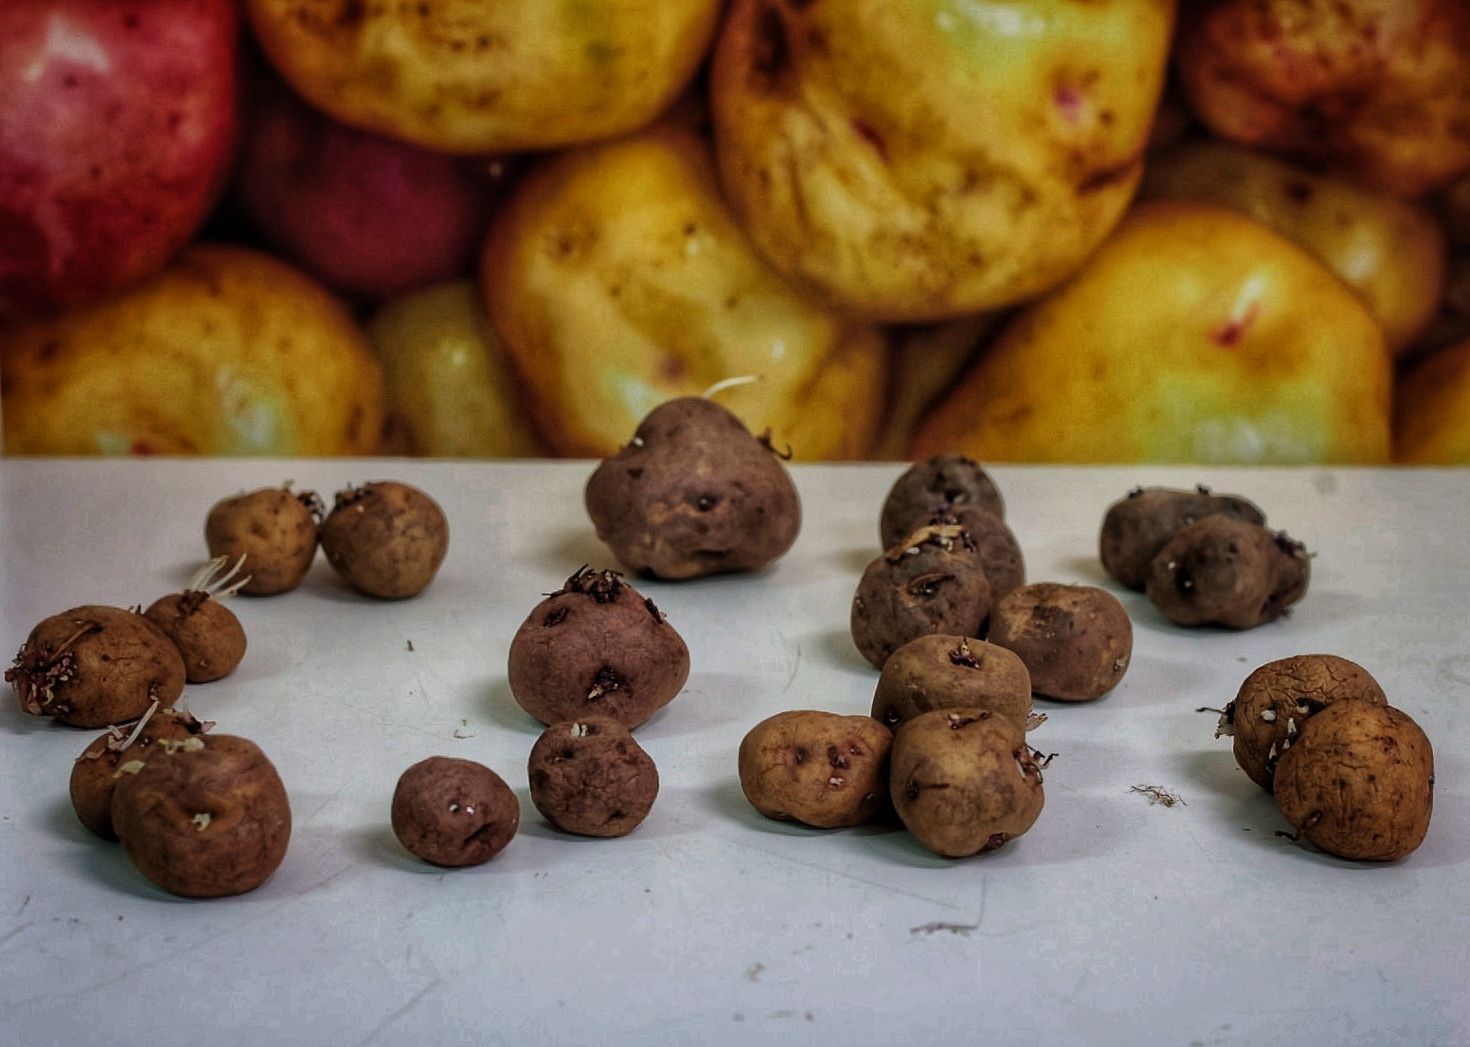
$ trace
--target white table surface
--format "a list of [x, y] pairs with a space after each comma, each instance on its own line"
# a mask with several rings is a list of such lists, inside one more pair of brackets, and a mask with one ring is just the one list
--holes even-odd
[[[217, 498], [289, 478], [328, 493], [351, 480], [402, 478], [438, 497], [452, 521], [451, 553], [434, 586], [410, 603], [376, 603], [348, 592], [321, 559], [296, 593], [235, 602], [251, 646], [235, 676], [186, 691], [191, 709], [266, 749], [289, 789], [296, 824], [285, 863], [262, 889], [240, 898], [194, 903], [165, 896], [74, 820], [66, 793], [71, 762], [94, 735], [24, 716], [11, 698], [0, 712], [0, 1044], [396, 1044], [891, 1043], [1470, 1044], [1470, 816], [1467, 812], [1470, 579], [1470, 472], [995, 468], [1032, 578], [1107, 584], [1094, 553], [1103, 508], [1135, 483], [1208, 483], [1248, 495], [1318, 554], [1310, 593], [1291, 619], [1247, 633], [1175, 629], [1136, 594], [1119, 592], [1135, 621], [1134, 661], [1120, 688], [1095, 704], [1055, 706], [1032, 742], [1059, 754], [1046, 775], [1047, 806], [1031, 832], [994, 854], [956, 862], [931, 856], [896, 827], [823, 832], [763, 820], [742, 799], [734, 768], [739, 738], [762, 717], [790, 707], [866, 713], [876, 677], [847, 638], [848, 605], [860, 570], [877, 551], [877, 509], [899, 466], [797, 467], [806, 521], [793, 552], [763, 574], [686, 583], [643, 583], [690, 645], [693, 667], [687, 690], [637, 734], [660, 768], [663, 791], [646, 823], [624, 840], [579, 840], [552, 831], [529, 804], [524, 760], [540, 729], [511, 699], [504, 680], [508, 641], [532, 605], [582, 563], [608, 564], [580, 505], [588, 463], [0, 461], [0, 617], [8, 655], [40, 618], [82, 603], [142, 604], [179, 587], [203, 557], [202, 521]], [[1268, 796], [1246, 779], [1198, 706], [1223, 706], [1252, 667], [1273, 658], [1319, 650], [1360, 660], [1434, 741], [1438, 775], [1435, 815], [1424, 846], [1392, 866], [1346, 863], [1274, 836], [1283, 825]], [[420, 863], [398, 847], [387, 822], [392, 785], [407, 765], [435, 753], [483, 760], [519, 789], [521, 834], [488, 866], [449, 872]], [[1155, 806], [1129, 788], [1148, 783], [1179, 793], [1186, 805]]]

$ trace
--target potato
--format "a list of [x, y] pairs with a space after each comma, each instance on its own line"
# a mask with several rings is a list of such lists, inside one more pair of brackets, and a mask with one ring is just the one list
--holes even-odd
[[243, 628], [235, 614], [208, 592], [192, 589], [184, 592], [166, 595], [149, 606], [143, 614], [172, 641], [184, 661], [187, 681], [191, 683], [212, 682], [230, 674], [243, 658], [248, 643]]
[[264, 254], [238, 247], [198, 246], [186, 250], [166, 271], [120, 295], [58, 316], [0, 328], [0, 381], [6, 454], [82, 455], [86, 454], [323, 455], [363, 454], [376, 449], [382, 423], [382, 377], [365, 339], [345, 310], [312, 281]]
[[989, 582], [993, 602], [1025, 584], [1025, 567], [1023, 555], [1015, 535], [1000, 517], [976, 507], [967, 507], [938, 513], [930, 517], [928, 524], [940, 526], [959, 525], [975, 546], [974, 554]]
[[984, 708], [1008, 719], [1025, 732], [1032, 718], [1032, 691], [1029, 673], [1018, 655], [1002, 647], [968, 637], [936, 634], [919, 637], [898, 648], [884, 663], [872, 704], [871, 716], [893, 730], [914, 717], [937, 709]]
[[257, 37], [274, 64], [308, 101], [345, 122], [446, 152], [520, 151], [550, 148], [621, 134], [646, 124], [673, 101], [702, 61], [722, 7], [718, 0], [680, 0], [651, 4], [644, 0], [599, 0], [595, 5], [522, 0], [486, 4], [467, 0], [439, 0], [432, 4], [366, 4], [343, 0], [247, 0], [246, 9]]
[[1114, 595], [1096, 587], [1035, 583], [1016, 590], [995, 604], [991, 614], [988, 641], [1016, 653], [1028, 670], [1034, 694], [1062, 701], [1089, 701], [1110, 692], [1123, 678], [1131, 661], [1132, 627], [1126, 611]]
[[1276, 769], [1274, 795], [1279, 809], [1298, 835], [1333, 855], [1356, 860], [1392, 861], [1405, 856], [1417, 848], [1427, 834], [1433, 806], [1434, 767], [1432, 746], [1420, 727], [1407, 714], [1387, 706], [1358, 701], [1336, 702], [1309, 717], [1294, 743], [1282, 753]]
[[799, 493], [766, 438], [753, 438], [735, 415], [710, 400], [691, 397], [669, 401], [648, 414], [625, 449], [602, 462], [586, 484], [585, 505], [599, 537], [623, 564], [641, 573], [669, 579], [685, 579], [717, 573], [757, 570], [784, 554], [793, 545], [801, 524]]
[[1406, 197], [1418, 196], [1470, 170], [1470, 105], [1470, 9], [1457, 0], [1212, 0], [1184, 6], [1175, 55], [1182, 85], [1197, 115], [1215, 134], [1230, 141], [1260, 146], [1336, 169], [1357, 180]]
[[1361, 296], [1381, 326], [1389, 349], [1399, 355], [1409, 349], [1435, 313], [1445, 281], [1446, 240], [1442, 227], [1426, 208], [1362, 189], [1345, 179], [1321, 176], [1266, 155], [1226, 143], [1199, 141], [1184, 144], [1149, 159], [1141, 194], [1146, 199], [1194, 200], [1222, 205], [1241, 212], [1304, 248], [1326, 265]]
[[288, 485], [280, 488], [264, 488], [221, 500], [211, 508], [205, 523], [205, 538], [210, 557], [233, 563], [243, 560], [241, 568], [249, 577], [239, 591], [253, 595], [272, 595], [296, 589], [305, 577], [316, 554], [319, 522], [323, 509], [319, 497], [312, 491], [293, 492]]
[[415, 763], [400, 776], [392, 798], [391, 817], [392, 830], [407, 850], [429, 863], [446, 867], [462, 867], [483, 864], [497, 855], [511, 842], [519, 827], [519, 799], [501, 777], [489, 768], [470, 760], [438, 756]]
[[974, 356], [985, 337], [997, 325], [999, 313], [982, 313], [949, 321], [893, 329], [890, 336], [890, 387], [887, 412], [880, 435], [870, 455], [875, 460], [895, 461], [906, 459], [915, 430], [932, 404], [948, 391]]
[[538, 811], [555, 827], [573, 834], [607, 838], [625, 836], [645, 820], [658, 794], [659, 782], [656, 765], [621, 722], [606, 716], [590, 716], [550, 725], [533, 746], [527, 763], [531, 798]]
[[320, 541], [326, 560], [340, 576], [359, 592], [382, 599], [404, 599], [418, 595], [433, 581], [448, 552], [450, 526], [442, 509], [434, 499], [414, 486], [394, 481], [375, 481], [338, 492], [333, 510], [321, 524]]
[[1245, 679], [1235, 699], [1225, 707], [1216, 735], [1231, 735], [1236, 762], [1254, 782], [1271, 792], [1278, 758], [1296, 739], [1305, 720], [1334, 701], [1355, 700], [1386, 706], [1387, 699], [1378, 683], [1360, 664], [1329, 654], [1307, 654], [1273, 661], [1257, 668]]
[[851, 315], [888, 320], [938, 319], [1015, 304], [1061, 283], [1113, 228], [1132, 195], [1164, 78], [1174, 4], [1157, 0], [1117, 0], [1079, 5], [1068, 0], [986, 0], [959, 8], [946, 0], [919, 0], [899, 5], [883, 0], [736, 0], [723, 26], [711, 74], [712, 113], [723, 185], [755, 244], [779, 271]]
[[45, 618], [30, 632], [3, 679], [14, 686], [22, 709], [29, 714], [51, 716], [59, 722], [80, 727], [99, 727], [138, 720], [154, 702], [170, 707], [183, 691], [186, 670], [178, 649], [161, 630], [141, 614], [109, 606], [85, 605]]
[[178, 742], [160, 741], [150, 751], [121, 763], [111, 809], [113, 825], [129, 858], [143, 875], [167, 892], [186, 897], [207, 898], [240, 894], [259, 888], [275, 871], [286, 854], [292, 824], [288, 797], [275, 767], [257, 745], [245, 738], [202, 733]]
[[404, 443], [406, 453], [439, 457], [505, 458], [535, 457], [542, 452], [524, 405], [521, 390], [505, 349], [488, 325], [478, 288], [468, 280], [440, 284], [390, 300], [375, 312], [367, 325], [367, 333], [384, 370], [389, 408], [388, 430]]
[[1306, 594], [1310, 572], [1310, 558], [1303, 545], [1281, 532], [1272, 532], [1259, 525], [1222, 515], [1206, 516], [1177, 532], [1152, 560], [1145, 590], [1151, 602], [1173, 623], [1186, 626], [1219, 625], [1235, 629], [1247, 629], [1279, 619]]
[[1020, 728], [1004, 716], [985, 709], [959, 708], [926, 712], [904, 723], [895, 736], [890, 767], [890, 790], [894, 807], [906, 827], [926, 848], [944, 857], [963, 857], [995, 849], [1029, 830], [1045, 805], [1041, 769]]
[[231, 0], [177, 0], [168, 4], [136, 0], [49, 0], [45, 3], [0, 3], [0, 316], [86, 303], [160, 270], [201, 224], [227, 178], [238, 136], [236, 14]]
[[1401, 377], [1395, 391], [1395, 462], [1417, 465], [1470, 465], [1470, 340], [1434, 353]]
[[918, 528], [926, 525], [937, 511], [973, 507], [987, 511], [1004, 519], [1004, 503], [998, 488], [978, 462], [961, 454], [940, 454], [912, 465], [895, 481], [884, 501], [880, 516], [880, 539], [885, 549], [892, 547]]
[[741, 788], [751, 805], [770, 819], [795, 821], [818, 828], [850, 827], [873, 821], [888, 808], [888, 759], [892, 736], [888, 728], [867, 716], [844, 716], [828, 712], [806, 710], [781, 712], [757, 724], [743, 738], [737, 755]]
[[205, 732], [211, 725], [200, 722], [188, 713], [172, 709], [160, 709], [132, 728], [113, 727], [89, 744], [73, 765], [69, 783], [69, 793], [74, 812], [84, 827], [104, 839], [116, 841], [118, 837], [112, 823], [111, 806], [121, 764], [134, 759], [146, 760], [153, 748], [165, 742], [180, 742]]
[[489, 315], [524, 382], [524, 394], [538, 428], [558, 455], [603, 457], [615, 452], [642, 417], [665, 400], [699, 393], [725, 379], [757, 375], [759, 382], [725, 390], [719, 397], [754, 433], [769, 429], [804, 460], [863, 457], [879, 429], [886, 400], [886, 344], [879, 330], [845, 320], [794, 291], [755, 254], [719, 192], [708, 147], [692, 130], [666, 123], [619, 142], [581, 148], [545, 160], [530, 169], [492, 223], [483, 258], [482, 276]]
[[1379, 327], [1361, 301], [1326, 268], [1295, 246], [1239, 214], [1202, 204], [1157, 202], [1139, 206], [1066, 287], [1016, 317], [921, 429], [914, 445], [915, 456], [954, 451], [1005, 461], [1278, 463], [1386, 461], [1389, 447], [1390, 360]]
[[1192, 491], [1163, 488], [1135, 488], [1124, 498], [1112, 504], [1105, 513], [1099, 538], [1101, 563], [1111, 577], [1126, 587], [1140, 591], [1144, 589], [1151, 563], [1157, 554], [1179, 530], [1206, 516], [1221, 514], [1264, 526], [1265, 516], [1254, 504], [1239, 496], [1214, 494], [1203, 484]]

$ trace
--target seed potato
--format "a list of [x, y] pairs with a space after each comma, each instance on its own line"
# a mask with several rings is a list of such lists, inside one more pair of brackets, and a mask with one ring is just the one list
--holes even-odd
[[1131, 659], [1132, 627], [1127, 612], [1114, 595], [1096, 587], [1035, 583], [1014, 591], [996, 604], [990, 620], [989, 642], [1015, 652], [1026, 665], [1034, 694], [1062, 701], [1085, 701], [1100, 697], [1115, 688], [1125, 675]]
[[964, 636], [934, 634], [920, 637], [900, 647], [885, 663], [874, 695], [871, 716], [896, 731], [903, 723], [923, 713], [938, 709], [983, 708], [1003, 716], [1025, 732], [1032, 716], [1032, 691], [1029, 673], [1018, 654], [994, 644]]
[[112, 822], [111, 806], [121, 764], [136, 759], [147, 760], [153, 748], [163, 742], [180, 742], [204, 732], [210, 725], [202, 723], [187, 713], [171, 709], [160, 709], [135, 728], [113, 727], [92, 742], [74, 762], [69, 783], [69, 793], [73, 808], [82, 825], [98, 836], [115, 842], [118, 838]]
[[206, 520], [205, 536], [210, 558], [224, 557], [230, 563], [244, 557], [243, 569], [250, 579], [239, 591], [253, 595], [272, 595], [296, 589], [304, 578], [316, 553], [321, 504], [314, 491], [294, 492], [287, 487], [261, 489], [222, 500], [212, 507]]
[[880, 536], [884, 550], [890, 548], [927, 523], [936, 512], [978, 507], [1004, 520], [1004, 503], [999, 490], [980, 464], [962, 454], [941, 454], [911, 465], [895, 482], [885, 499], [880, 518]]
[[555, 827], [573, 834], [607, 838], [628, 835], [646, 818], [660, 789], [657, 769], [651, 757], [639, 746], [625, 726], [608, 716], [590, 716], [550, 725], [533, 746], [527, 763], [531, 798], [537, 810]]
[[519, 802], [513, 790], [492, 769], [470, 760], [437, 756], [413, 764], [398, 779], [391, 803], [391, 822], [393, 831], [405, 848], [423, 860], [443, 867], [460, 867], [484, 864], [502, 851], [513, 838], [519, 826]]
[[322, 550], [333, 569], [357, 591], [383, 599], [404, 599], [418, 595], [430, 584], [447, 554], [449, 539], [448, 521], [439, 505], [429, 495], [410, 485], [391, 481], [377, 481], [338, 492], [333, 509], [321, 526]]
[[187, 681], [191, 683], [212, 682], [230, 674], [243, 658], [248, 640], [237, 616], [209, 593], [201, 590], [189, 590], [159, 598], [143, 614], [171, 640], [184, 660]]
[[746, 734], [739, 748], [738, 763], [741, 788], [750, 804], [771, 819], [795, 821], [818, 828], [850, 827], [872, 821], [888, 809], [888, 757], [893, 736], [887, 727], [868, 716], [845, 716], [829, 712], [804, 710], [781, 712], [760, 722]]
[[1186, 626], [1214, 624], [1236, 629], [1247, 629], [1279, 619], [1306, 594], [1311, 562], [1304, 546], [1286, 535], [1243, 520], [1218, 515], [1203, 518], [1177, 532], [1152, 560], [1145, 590], [1150, 600], [1171, 622]]
[[1216, 495], [1202, 484], [1192, 491], [1163, 488], [1135, 488], [1124, 498], [1112, 504], [1105, 513], [1100, 535], [1100, 557], [1104, 568], [1115, 580], [1131, 589], [1142, 591], [1145, 587], [1152, 560], [1178, 531], [1206, 516], [1221, 514], [1264, 526], [1265, 516], [1254, 504], [1236, 495]]

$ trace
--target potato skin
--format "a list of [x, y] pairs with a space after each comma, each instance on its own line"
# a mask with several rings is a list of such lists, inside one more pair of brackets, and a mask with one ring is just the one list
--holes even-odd
[[1239, 496], [1213, 494], [1206, 486], [1200, 485], [1193, 491], [1162, 488], [1136, 488], [1108, 508], [1103, 519], [1099, 542], [1101, 563], [1108, 574], [1122, 585], [1138, 591], [1144, 590], [1153, 558], [1179, 530], [1206, 516], [1222, 514], [1260, 525], [1265, 525], [1265, 514], [1252, 503]]
[[992, 605], [990, 585], [976, 557], [976, 547], [960, 527], [925, 527], [871, 562], [860, 578], [850, 613], [850, 632], [859, 651], [875, 668], [882, 669], [889, 657], [907, 642], [928, 633], [977, 636]]
[[870, 716], [894, 730], [913, 717], [938, 709], [983, 708], [1003, 716], [1025, 732], [1032, 712], [1032, 690], [1029, 672], [1019, 656], [1005, 648], [969, 637], [937, 634], [916, 638], [901, 647], [885, 661], [875, 693]]
[[961, 454], [941, 454], [911, 465], [895, 482], [886, 497], [880, 515], [880, 539], [884, 549], [890, 548], [927, 523], [936, 512], [975, 507], [1004, 519], [1004, 503], [999, 490], [980, 464], [973, 459]]
[[255, 743], [238, 736], [200, 734], [179, 743], [159, 743], [138, 766], [124, 760], [113, 798], [111, 820], [126, 852], [143, 875], [167, 892], [186, 897], [207, 898], [241, 894], [258, 888], [273, 874], [286, 853], [292, 827], [288, 796], [275, 767]]
[[872, 822], [888, 809], [888, 758], [893, 736], [887, 727], [868, 716], [846, 716], [822, 711], [801, 710], [781, 712], [760, 722], [744, 736], [738, 752], [740, 786], [748, 801], [765, 816], [778, 820], [789, 820], [819, 828], [848, 827]]
[[637, 572], [667, 579], [683, 579], [718, 573], [756, 570], [784, 554], [794, 542], [802, 522], [797, 488], [769, 445], [753, 437], [735, 415], [711, 401], [693, 396], [669, 401], [648, 414], [627, 446], [602, 462], [586, 484], [585, 505], [599, 536], [622, 564]]
[[987, 710], [961, 708], [926, 712], [904, 723], [895, 735], [890, 768], [890, 791], [894, 808], [909, 831], [929, 850], [944, 857], [964, 857], [991, 850], [1024, 833], [1033, 825], [1044, 805], [1041, 770], [1020, 729], [1005, 717]]
[[322, 523], [319, 539], [328, 562], [340, 576], [361, 593], [383, 599], [405, 599], [418, 595], [431, 583], [448, 553], [449, 525], [444, 512], [433, 498], [413, 486], [393, 481], [375, 481], [337, 493], [333, 510]]
[[1089, 701], [1110, 692], [1123, 679], [1131, 659], [1132, 627], [1126, 611], [1114, 595], [1096, 587], [1035, 583], [1016, 590], [997, 603], [992, 612], [988, 641], [1017, 653], [1030, 674], [1032, 690], [1037, 695], [1063, 701]]
[[191, 683], [203, 683], [218, 680], [234, 671], [245, 654], [247, 640], [243, 628], [234, 613], [209, 594], [198, 590], [166, 595], [145, 609], [144, 616], [168, 636], [178, 649], [184, 661], [187, 681]]
[[1024, 557], [1016, 537], [1004, 520], [995, 514], [976, 507], [961, 507], [934, 514], [927, 520], [926, 526], [959, 526], [974, 546], [974, 557], [985, 574], [990, 587], [993, 602], [1026, 583]]
[[1151, 602], [1173, 623], [1186, 626], [1219, 625], [1235, 629], [1247, 629], [1279, 619], [1307, 593], [1311, 561], [1304, 547], [1281, 532], [1272, 532], [1261, 526], [1224, 515], [1208, 516], [1180, 530], [1153, 558], [1145, 590]]
[[1340, 857], [1359, 860], [1389, 861], [1404, 857], [1417, 848], [1426, 836], [1432, 812], [1434, 776], [1433, 748], [1422, 730], [1408, 714], [1387, 706], [1358, 701], [1333, 702], [1309, 718], [1294, 743], [1282, 755], [1276, 768], [1274, 793], [1279, 810], [1297, 833], [1323, 850]]
[[471, 760], [437, 756], [416, 763], [403, 772], [396, 785], [391, 804], [391, 822], [394, 833], [407, 850], [428, 863], [445, 867], [463, 867], [483, 864], [497, 855], [511, 842], [519, 827], [519, 802], [513, 790], [492, 769]]
[[44, 619], [31, 632], [4, 678], [14, 684], [23, 711], [37, 715], [49, 715], [64, 724], [92, 728], [138, 720], [155, 700], [167, 708], [182, 694], [186, 669], [178, 650], [162, 631], [140, 614], [108, 606], [84, 605]]
[[253, 595], [273, 595], [295, 589], [305, 577], [315, 556], [318, 542], [318, 522], [321, 508], [315, 492], [293, 492], [288, 488], [264, 488], [222, 500], [211, 508], [205, 523], [205, 540], [211, 558], [224, 557], [232, 564], [244, 556], [242, 571], [250, 579], [239, 591]]
[[134, 759], [148, 759], [151, 750], [162, 740], [180, 742], [204, 732], [207, 726], [190, 715], [171, 709], [160, 709], [149, 720], [135, 741], [124, 748], [123, 744], [132, 733], [132, 728], [114, 727], [90, 743], [74, 763], [69, 782], [69, 793], [74, 811], [83, 827], [104, 839], [116, 842], [118, 838], [112, 822], [111, 806], [121, 764]]
[[527, 763], [531, 798], [537, 810], [555, 827], [573, 834], [605, 838], [625, 836], [640, 825], [654, 805], [659, 789], [658, 771], [651, 757], [641, 748], [625, 726], [608, 716], [590, 716], [550, 725], [533, 746]]

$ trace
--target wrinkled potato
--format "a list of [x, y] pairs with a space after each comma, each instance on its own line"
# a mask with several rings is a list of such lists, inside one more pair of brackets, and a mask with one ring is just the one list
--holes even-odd
[[884, 549], [890, 548], [917, 529], [927, 524], [936, 512], [975, 507], [1004, 519], [1004, 503], [998, 488], [979, 463], [962, 454], [940, 454], [912, 465], [896, 480], [885, 499], [880, 515], [880, 538]]
[[619, 142], [587, 147], [545, 159], [527, 173], [493, 221], [480, 271], [491, 321], [516, 365], [536, 425], [557, 454], [600, 457], [614, 453], [641, 418], [667, 399], [697, 394], [725, 379], [756, 375], [761, 381], [725, 390], [719, 398], [755, 432], [769, 429], [804, 460], [863, 457], [881, 425], [885, 402], [887, 344], [878, 329], [844, 319], [795, 292], [755, 254], [719, 192], [708, 147], [694, 131], [666, 123]]
[[800, 529], [801, 511], [797, 488], [766, 437], [754, 438], [734, 414], [710, 400], [690, 396], [667, 402], [648, 414], [627, 446], [601, 463], [588, 481], [583, 499], [598, 536], [624, 565], [643, 574], [672, 579], [685, 579], [718, 573], [755, 570], [780, 557], [792, 546]]
[[1105, 513], [1099, 538], [1101, 563], [1110, 576], [1127, 588], [1143, 591], [1151, 563], [1157, 554], [1179, 530], [1206, 516], [1222, 514], [1264, 526], [1265, 516], [1254, 504], [1239, 496], [1214, 494], [1205, 485], [1198, 485], [1194, 491], [1163, 488], [1135, 488], [1124, 498], [1112, 504]]
[[533, 609], [512, 639], [508, 655], [508, 683], [515, 701], [532, 716], [548, 725], [599, 715], [611, 717], [632, 730], [676, 697], [687, 680], [690, 664], [688, 646], [654, 603], [624, 582], [617, 571], [594, 571], [583, 567]]
[[1470, 340], [1432, 354], [1400, 378], [1395, 389], [1395, 462], [1416, 465], [1470, 465]]
[[501, 852], [515, 836], [519, 825], [519, 802], [513, 790], [490, 768], [470, 760], [438, 756], [425, 759], [409, 767], [398, 779], [391, 803], [391, 825], [396, 836], [408, 851], [429, 863], [445, 867], [462, 867], [483, 864]]
[[870, 716], [892, 729], [921, 714], [938, 709], [983, 708], [1002, 716], [1026, 731], [1032, 719], [1032, 690], [1029, 672], [1019, 656], [1004, 647], [968, 637], [936, 634], [916, 638], [898, 649], [886, 660], [876, 689]]
[[240, 894], [256, 889], [270, 877], [285, 856], [291, 830], [291, 814], [287, 794], [275, 767], [256, 744], [241, 737], [199, 733], [181, 741], [159, 741], [149, 752], [121, 762], [111, 810], [113, 826], [127, 854], [142, 874], [167, 892], [186, 897], [208, 898]]
[[649, 5], [645, 0], [600, 0], [595, 4], [513, 0], [487, 4], [463, 0], [437, 0], [432, 4], [367, 4], [341, 0], [247, 0], [246, 9], [258, 39], [275, 66], [309, 102], [346, 122], [442, 151], [463, 153], [538, 150], [622, 134], [644, 125], [672, 103], [703, 59], [719, 18], [720, 0], [677, 0]]
[[1204, 201], [1236, 209], [1309, 251], [1362, 297], [1381, 326], [1389, 349], [1399, 355], [1409, 348], [1434, 315], [1445, 282], [1446, 239], [1440, 224], [1426, 208], [1362, 189], [1343, 179], [1317, 175], [1262, 153], [1221, 142], [1200, 141], [1185, 144], [1150, 158], [1141, 193], [1143, 198]]
[[340, 576], [361, 593], [383, 599], [404, 599], [418, 595], [431, 583], [448, 553], [449, 525], [443, 510], [434, 499], [414, 486], [394, 481], [376, 481], [338, 492], [333, 510], [321, 524], [320, 543], [327, 561]]
[[0, 387], [6, 454], [182, 454], [280, 456], [337, 456], [375, 451], [382, 426], [383, 396], [380, 370], [363, 335], [342, 305], [302, 274], [265, 254], [239, 247], [196, 246], [186, 249], [160, 274], [118, 295], [86, 307], [0, 329]]
[[1122, 681], [1131, 660], [1132, 626], [1126, 611], [1115, 596], [1097, 587], [1036, 583], [1019, 588], [995, 604], [991, 616], [988, 641], [1016, 653], [1029, 671], [1032, 690], [1036, 695], [1062, 701], [1089, 701], [1108, 693]]
[[538, 456], [541, 451], [522, 401], [522, 394], [504, 348], [488, 325], [478, 288], [467, 280], [436, 285], [389, 301], [378, 310], [367, 325], [367, 333], [384, 370], [389, 409], [388, 424], [389, 438], [401, 441], [405, 453], [438, 457], [508, 458]]
[[1014, 319], [918, 433], [915, 455], [957, 450], [999, 461], [1274, 463], [1387, 461], [1389, 446], [1390, 360], [1378, 325], [1361, 301], [1325, 267], [1296, 246], [1236, 212], [1196, 203], [1154, 202], [1139, 206], [1068, 285]]
[[888, 758], [893, 736], [887, 727], [868, 716], [845, 716], [823, 711], [786, 711], [758, 723], [743, 738], [737, 755], [741, 789], [751, 805], [770, 819], [795, 821], [818, 828], [850, 827], [873, 821], [888, 809]]
[[187, 713], [172, 709], [160, 709], [135, 728], [113, 727], [89, 744], [73, 765], [69, 783], [69, 793], [74, 811], [83, 826], [100, 837], [114, 841], [118, 838], [112, 822], [111, 806], [121, 764], [132, 759], [148, 759], [151, 749], [163, 742], [180, 742], [205, 732], [209, 726]]
[[1274, 532], [1256, 524], [1222, 515], [1207, 516], [1177, 532], [1152, 560], [1145, 590], [1149, 600], [1171, 621], [1182, 626], [1219, 625], [1235, 629], [1249, 629], [1281, 618], [1306, 594], [1310, 573], [1310, 558], [1304, 546], [1281, 532]]
[[51, 716], [59, 722], [80, 727], [99, 727], [138, 720], [154, 702], [171, 707], [182, 692], [185, 681], [185, 666], [177, 648], [161, 630], [141, 614], [109, 606], [84, 605], [44, 619], [31, 631], [3, 678], [15, 687], [22, 709], [29, 714]]
[[207, 591], [189, 590], [162, 597], [147, 608], [143, 614], [171, 640], [183, 659], [188, 683], [212, 682], [230, 674], [243, 658], [247, 645], [247, 638], [238, 617]]
[[1045, 805], [1041, 767], [1019, 728], [1006, 717], [982, 708], [961, 708], [926, 712], [902, 724], [894, 738], [890, 771], [890, 791], [894, 807], [907, 829], [928, 849], [944, 857], [963, 857], [995, 849], [1029, 830]]
[[659, 781], [656, 765], [623, 724], [607, 716], [590, 716], [550, 725], [533, 746], [527, 763], [531, 798], [537, 810], [555, 827], [573, 834], [606, 838], [625, 836], [644, 821], [658, 795]]
[[1232, 736], [1234, 755], [1239, 766], [1256, 783], [1271, 792], [1278, 758], [1296, 739], [1305, 720], [1337, 700], [1358, 700], [1386, 706], [1388, 700], [1376, 680], [1361, 666], [1345, 658], [1324, 654], [1306, 654], [1273, 661], [1257, 668], [1244, 680], [1235, 699], [1226, 706], [1216, 734]]
[[779, 271], [851, 314], [886, 320], [938, 319], [1013, 304], [1060, 284], [1109, 233], [1134, 192], [1165, 73], [1175, 5], [1167, 0], [1118, 0], [1081, 4], [1065, 0], [988, 0], [959, 7], [944, 0], [919, 0], [897, 5], [885, 0], [736, 0], [722, 28], [711, 73], [712, 112], [723, 185], [755, 244]]
[[1336, 856], [1359, 860], [1389, 861], [1404, 857], [1420, 845], [1427, 834], [1433, 806], [1434, 767], [1432, 746], [1420, 726], [1407, 714], [1387, 706], [1357, 701], [1332, 703], [1308, 719], [1295, 742], [1283, 752], [1276, 768], [1274, 794], [1279, 810], [1300, 837]]
[[233, 563], [243, 558], [242, 569], [249, 577], [239, 591], [254, 595], [272, 595], [296, 589], [306, 575], [315, 556], [318, 542], [318, 526], [322, 508], [319, 498], [312, 491], [294, 492], [286, 486], [279, 488], [265, 488], [224, 499], [213, 506], [206, 519], [205, 538], [210, 557]]

